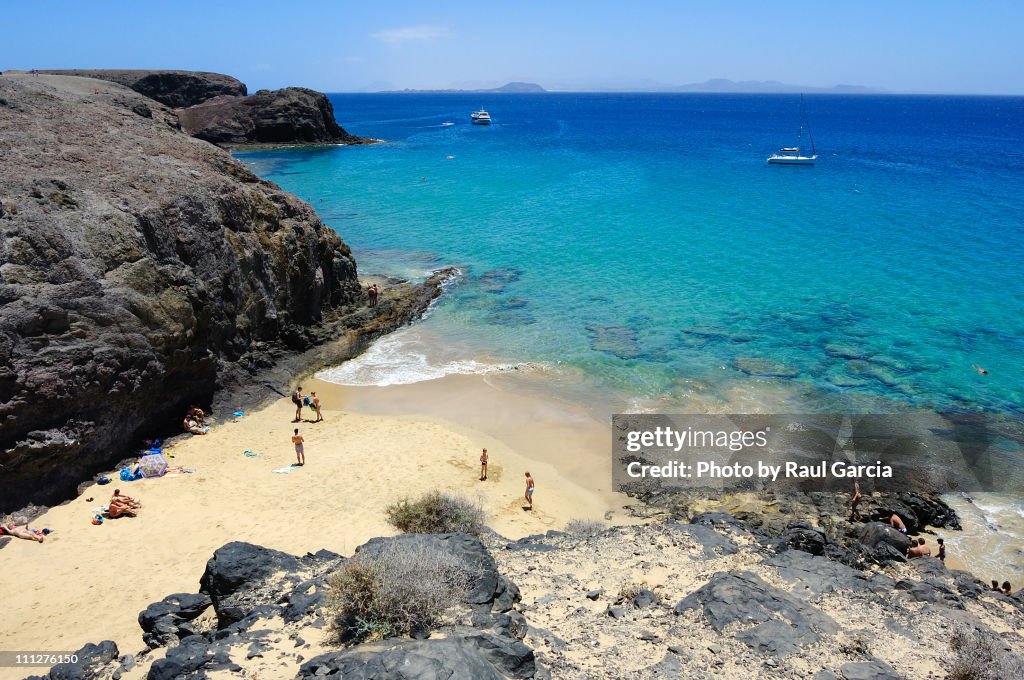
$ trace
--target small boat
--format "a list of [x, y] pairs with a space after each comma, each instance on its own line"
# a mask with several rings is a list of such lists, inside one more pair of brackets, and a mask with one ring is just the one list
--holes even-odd
[[442, 126], [446, 126], [445, 127], [449, 126], [453, 126], [455, 123], [451, 121], [446, 121], [442, 123]]
[[475, 125], [490, 125], [492, 121], [488, 112], [482, 108], [480, 110], [472, 113], [471, 116], [471, 122]]
[[[796, 146], [780, 148], [778, 152], [768, 156], [767, 163], [774, 164], [810, 165], [815, 163], [817, 157], [809, 122], [805, 115], [803, 94], [801, 95], [800, 104], [800, 121]], [[811, 155], [802, 155], [800, 146], [805, 126], [811, 147]]]

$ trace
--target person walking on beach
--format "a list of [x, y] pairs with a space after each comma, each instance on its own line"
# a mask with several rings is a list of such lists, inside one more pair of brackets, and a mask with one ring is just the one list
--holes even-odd
[[533, 496], [535, 489], [535, 481], [528, 470], [525, 474], [526, 487], [524, 496], [526, 501], [528, 504], [528, 510], [533, 510]]
[[378, 291], [376, 283], [369, 285], [367, 292], [368, 296], [368, 302], [370, 307], [376, 307], [378, 302]]
[[303, 436], [299, 434], [299, 429], [295, 428], [291, 440], [294, 445], [297, 458], [297, 465], [304, 466], [304, 440]]
[[310, 393], [311, 399], [311, 403], [317, 415], [315, 422], [320, 422], [324, 420], [321, 412], [321, 408], [320, 401], [315, 391]]
[[487, 480], [487, 473], [489, 457], [486, 447], [482, 451], [480, 458], [481, 469], [480, 474], [480, 481], [484, 481]]
[[293, 422], [300, 422], [303, 403], [302, 386], [298, 386], [296, 390], [292, 393], [291, 399], [296, 408], [295, 416]]

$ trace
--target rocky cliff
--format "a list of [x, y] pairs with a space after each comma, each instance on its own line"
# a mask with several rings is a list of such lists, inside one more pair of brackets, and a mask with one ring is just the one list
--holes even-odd
[[216, 73], [173, 70], [77, 69], [40, 71], [39, 73], [85, 77], [117, 83], [168, 106], [172, 108], [190, 107], [220, 95], [245, 96], [248, 92], [245, 84], [230, 76]]
[[361, 295], [351, 252], [334, 231], [324, 226], [310, 206], [253, 175], [226, 152], [181, 132], [173, 111], [116, 83], [66, 76], [4, 75], [0, 77], [0, 447], [0, 510], [63, 500], [92, 472], [106, 469], [139, 444], [143, 436], [176, 423], [189, 403], [207, 404], [228, 375], [234, 384], [287, 356], [339, 335], [347, 336], [349, 351], [358, 351], [366, 337], [382, 333], [413, 318], [437, 292], [414, 291], [400, 305], [385, 295], [381, 307], [345, 315]]
[[370, 141], [349, 134], [336, 123], [332, 105], [324, 94], [309, 89], [292, 87], [279, 90], [261, 90], [248, 97], [228, 96], [217, 97], [179, 112], [179, 118], [184, 129], [195, 137], [217, 144], [229, 145], [246, 144], [320, 144], [335, 143], [356, 144]]

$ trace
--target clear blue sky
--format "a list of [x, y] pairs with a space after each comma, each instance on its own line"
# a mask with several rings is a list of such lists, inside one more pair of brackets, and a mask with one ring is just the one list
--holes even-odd
[[310, 1], [86, 0], [16, 0], [0, 4], [0, 68], [175, 68], [224, 72], [240, 78], [252, 89], [300, 85], [327, 91], [359, 91], [368, 89], [496, 86], [512, 80], [537, 82], [551, 89], [601, 89], [653, 84], [680, 85], [720, 77], [735, 80], [775, 80], [808, 86], [864, 85], [896, 91], [1024, 94], [1024, 0], [860, 0], [856, 2], [691, 0], [633, 1], [517, 0], [513, 2], [462, 1]]

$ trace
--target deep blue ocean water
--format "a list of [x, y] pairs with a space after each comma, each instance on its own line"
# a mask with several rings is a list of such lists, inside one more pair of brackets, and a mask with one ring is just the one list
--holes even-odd
[[[632, 398], [709, 408], [756, 407], [760, 393], [769, 409], [783, 392], [790, 410], [913, 408], [1022, 411], [1024, 387], [1024, 98], [901, 96], [807, 96], [805, 105], [820, 159], [813, 167], [769, 166], [764, 160], [774, 149], [795, 144], [800, 102], [796, 95], [626, 94], [471, 95], [410, 94], [331, 95], [338, 120], [350, 133], [387, 140], [379, 145], [240, 154], [256, 172], [309, 201], [354, 249], [361, 273], [419, 277], [444, 264], [459, 265], [467, 274], [421, 326], [427, 336], [397, 336], [343, 381], [389, 383], [505, 362], [537, 362], [569, 369], [592, 392], [626, 405]], [[471, 126], [468, 114], [483, 105], [492, 113], [494, 126]]]

